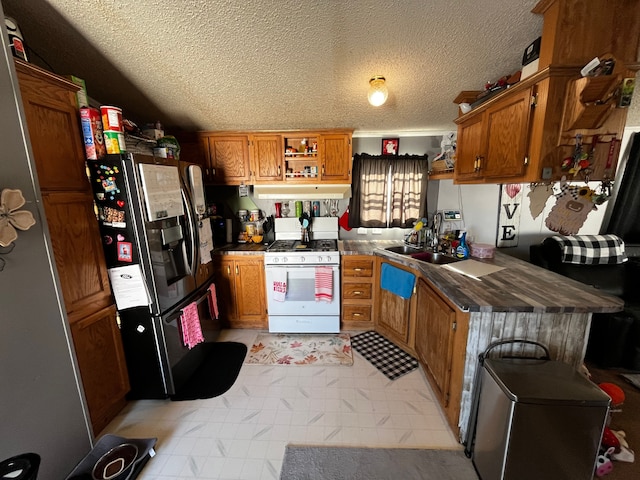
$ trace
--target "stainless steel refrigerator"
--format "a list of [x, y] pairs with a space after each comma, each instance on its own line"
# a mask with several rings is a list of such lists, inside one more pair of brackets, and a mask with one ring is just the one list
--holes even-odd
[[203, 342], [190, 349], [186, 346], [180, 319], [184, 308], [195, 303], [205, 342], [215, 342], [221, 327], [210, 311], [212, 277], [198, 278], [196, 273], [201, 262], [210, 261], [210, 249], [207, 243], [210, 232], [206, 224], [201, 172], [199, 167], [170, 159], [138, 154], [106, 155], [103, 160], [88, 162], [98, 214], [105, 256], [121, 322], [121, 332], [131, 386], [129, 398], [165, 398], [177, 393], [205, 358]]

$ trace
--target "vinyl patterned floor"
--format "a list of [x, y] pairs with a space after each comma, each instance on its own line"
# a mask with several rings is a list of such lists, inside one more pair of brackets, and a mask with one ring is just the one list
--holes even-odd
[[[271, 480], [279, 478], [285, 447], [288, 443], [315, 445], [385, 447], [462, 448], [450, 430], [422, 371], [418, 369], [394, 381], [390, 381], [354, 350], [354, 366], [278, 366], [244, 365], [234, 386], [223, 395], [212, 399], [177, 402], [158, 400], [141, 400], [130, 403], [101, 434], [110, 433], [130, 438], [157, 437], [156, 456], [150, 460], [138, 478], [144, 480], [220, 479]], [[243, 342], [250, 347], [259, 332], [254, 330], [225, 330], [219, 340]]]

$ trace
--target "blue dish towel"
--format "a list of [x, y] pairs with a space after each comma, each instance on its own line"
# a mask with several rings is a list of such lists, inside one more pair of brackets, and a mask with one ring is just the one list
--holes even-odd
[[412, 294], [415, 282], [415, 275], [392, 266], [383, 262], [381, 270], [381, 288], [386, 290], [405, 299], [409, 299]]

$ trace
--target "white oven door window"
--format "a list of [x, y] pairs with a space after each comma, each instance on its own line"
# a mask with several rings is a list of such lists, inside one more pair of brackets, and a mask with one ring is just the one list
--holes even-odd
[[[332, 315], [339, 314], [340, 297], [339, 266], [333, 266], [333, 275], [332, 302], [315, 301], [315, 268], [310, 266], [298, 267], [293, 266], [281, 267], [268, 266], [266, 271], [268, 306], [270, 315], [294, 315], [298, 314], [317, 315]], [[273, 273], [276, 269], [287, 270], [287, 289], [284, 301], [278, 301], [274, 299], [273, 282], [274, 277]]]

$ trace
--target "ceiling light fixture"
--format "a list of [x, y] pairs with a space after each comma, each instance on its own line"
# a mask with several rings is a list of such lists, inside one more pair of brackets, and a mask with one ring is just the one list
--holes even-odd
[[373, 106], [379, 106], [383, 105], [386, 101], [388, 96], [388, 90], [385, 84], [385, 78], [382, 76], [374, 76], [369, 80], [370, 86], [368, 93], [368, 99], [369, 103]]

